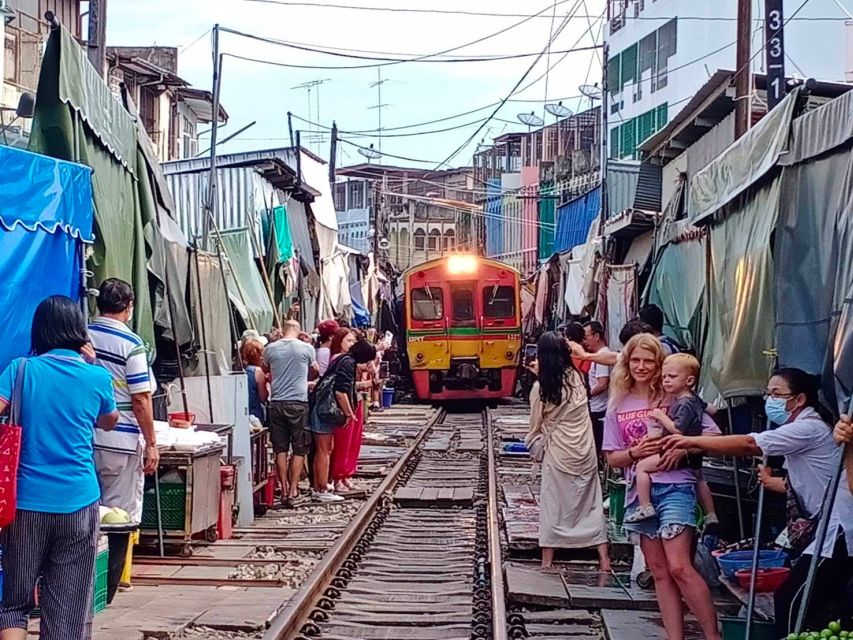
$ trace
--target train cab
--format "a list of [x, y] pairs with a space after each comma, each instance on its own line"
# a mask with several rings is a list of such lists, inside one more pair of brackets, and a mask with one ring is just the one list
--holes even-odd
[[511, 396], [514, 392], [521, 341], [520, 280], [518, 272], [510, 267], [495, 261], [464, 254], [455, 254], [416, 266], [404, 274], [407, 352], [417, 397], [424, 400], [491, 399]]

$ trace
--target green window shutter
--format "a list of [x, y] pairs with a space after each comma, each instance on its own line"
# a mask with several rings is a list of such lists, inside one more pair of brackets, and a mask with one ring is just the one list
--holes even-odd
[[621, 57], [621, 80], [620, 89], [626, 85], [632, 83], [636, 80], [638, 72], [638, 49], [636, 43], [622, 52]]
[[607, 66], [607, 82], [608, 90], [612, 93], [618, 93], [621, 89], [621, 77], [620, 56], [618, 55], [609, 58]]
[[656, 108], [657, 120], [656, 130], [660, 130], [664, 128], [668, 122], [668, 105], [669, 104], [665, 103]]
[[610, 130], [609, 148], [610, 150], [610, 158], [614, 158], [618, 159], [620, 156], [619, 149], [620, 151], [620, 141], [621, 127], [617, 126]]

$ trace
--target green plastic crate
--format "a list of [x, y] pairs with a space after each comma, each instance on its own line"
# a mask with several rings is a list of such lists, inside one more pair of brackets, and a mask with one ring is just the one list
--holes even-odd
[[608, 481], [609, 509], [609, 519], [618, 526], [622, 526], [625, 510], [626, 483], [622, 480], [614, 480], [612, 479]]
[[105, 549], [100, 550], [96, 558], [93, 598], [93, 612], [96, 614], [104, 610], [107, 606], [108, 579], [109, 557], [109, 551], [106, 547]]
[[[160, 499], [163, 530], [183, 530], [185, 522], [186, 494], [186, 485], [182, 483], [160, 483]], [[149, 490], [144, 494], [141, 526], [145, 529], [156, 529], [158, 524], [157, 520], [156, 497], [154, 490]]]
[[[722, 627], [722, 632], [723, 640], [742, 640], [745, 638], [746, 626], [746, 622], [745, 618], [728, 617], [722, 616], [720, 620]], [[778, 640], [774, 625], [770, 623], [762, 621], [754, 620], [752, 624], [752, 632], [750, 636], [753, 640]]]

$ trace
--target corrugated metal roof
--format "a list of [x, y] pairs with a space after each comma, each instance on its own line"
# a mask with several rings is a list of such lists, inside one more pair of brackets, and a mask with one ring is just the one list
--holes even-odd
[[641, 163], [632, 161], [619, 161], [609, 160], [607, 164], [607, 172], [608, 218], [615, 216], [625, 210], [633, 207], [636, 193]]
[[557, 219], [557, 229], [553, 249], [554, 253], [561, 253], [569, 251], [576, 246], [586, 242], [591, 224], [601, 210], [601, 190], [600, 186], [558, 207], [556, 215]]

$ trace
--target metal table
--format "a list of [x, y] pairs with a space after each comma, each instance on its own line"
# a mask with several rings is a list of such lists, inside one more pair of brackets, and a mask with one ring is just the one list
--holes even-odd
[[[157, 485], [161, 474], [176, 470], [182, 474], [185, 486], [184, 524], [181, 529], [162, 530], [164, 544], [181, 544], [181, 555], [192, 555], [192, 537], [203, 533], [208, 542], [214, 542], [216, 538], [216, 528], [219, 514], [221, 457], [226, 447], [221, 444], [214, 444], [192, 451], [163, 451], [154, 481]], [[142, 528], [139, 534], [144, 538], [154, 537], [158, 541], [160, 533], [157, 528]]]

